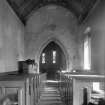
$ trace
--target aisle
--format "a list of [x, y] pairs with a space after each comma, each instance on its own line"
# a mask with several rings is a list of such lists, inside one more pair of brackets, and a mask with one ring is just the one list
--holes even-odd
[[61, 100], [60, 94], [57, 88], [58, 82], [59, 81], [54, 81], [48, 80], [46, 81], [45, 82], [45, 86], [43, 90], [41, 92], [40, 101], [38, 105], [63, 105], [63, 104]]

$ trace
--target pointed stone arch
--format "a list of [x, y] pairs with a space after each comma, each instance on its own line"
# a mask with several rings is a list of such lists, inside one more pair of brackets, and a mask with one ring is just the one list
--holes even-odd
[[[62, 41], [59, 41], [56, 37], [55, 39], [54, 37], [49, 39], [44, 43], [43, 44], [40, 49], [38, 55], [38, 63], [39, 63], [41, 54], [46, 46], [51, 42], [54, 42], [60, 47], [64, 54], [66, 61], [66, 70], [68, 70], [69, 66], [69, 53], [68, 55], [67, 51], [65, 47], [61, 42]], [[38, 65], [39, 65], [40, 64], [38, 64]]]

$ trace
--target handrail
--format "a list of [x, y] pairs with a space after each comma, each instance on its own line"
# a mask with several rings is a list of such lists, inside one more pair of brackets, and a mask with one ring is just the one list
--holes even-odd
[[65, 76], [75, 77], [80, 78], [100, 78], [104, 79], [105, 77], [105, 75], [95, 75], [91, 74], [93, 75], [81, 74], [65, 74]]

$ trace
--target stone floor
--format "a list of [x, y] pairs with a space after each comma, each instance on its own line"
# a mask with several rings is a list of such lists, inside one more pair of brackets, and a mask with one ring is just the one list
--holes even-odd
[[40, 102], [39, 100], [39, 105], [64, 105], [61, 100], [60, 94], [57, 88], [58, 82], [58, 81], [47, 80], [46, 82], [45, 80], [45, 86], [43, 90], [41, 91]]

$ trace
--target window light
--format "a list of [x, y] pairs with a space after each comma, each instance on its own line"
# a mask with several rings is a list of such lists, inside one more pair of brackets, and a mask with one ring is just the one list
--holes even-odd
[[45, 53], [42, 53], [42, 62], [44, 65], [45, 61]]
[[53, 51], [53, 63], [56, 63], [56, 51]]
[[98, 82], [93, 82], [93, 90], [95, 91], [99, 91], [100, 89], [100, 83]]
[[88, 35], [84, 41], [84, 69], [89, 70], [91, 69], [91, 44], [90, 37]]

